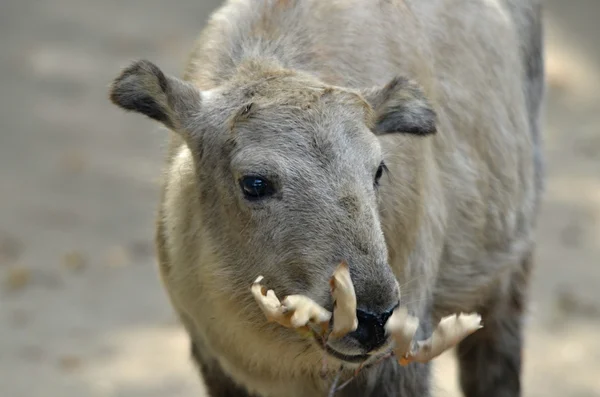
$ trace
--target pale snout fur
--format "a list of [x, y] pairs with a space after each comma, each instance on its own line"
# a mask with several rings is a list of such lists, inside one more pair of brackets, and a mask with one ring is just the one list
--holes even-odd
[[[342, 381], [350, 378], [359, 364], [325, 353], [319, 343], [265, 320], [250, 294], [250, 285], [259, 274], [278, 295], [304, 294], [331, 310], [328, 279], [340, 261], [348, 262], [360, 310], [378, 315], [401, 305], [421, 319], [420, 335], [426, 335], [443, 314], [478, 311], [483, 317], [484, 328], [458, 346], [461, 386], [468, 397], [520, 397], [522, 321], [525, 314], [535, 228], [543, 181], [539, 115], [544, 93], [541, 9], [538, 0], [230, 0], [212, 16], [193, 50], [182, 79], [167, 75], [150, 61], [139, 61], [126, 68], [111, 86], [111, 100], [121, 108], [147, 115], [172, 131], [157, 226], [156, 241], [162, 282], [192, 341], [192, 352], [211, 396], [324, 397], [341, 365]], [[405, 368], [389, 359], [365, 370], [337, 395], [423, 397], [431, 394], [429, 364], [411, 364]], [[389, 342], [371, 352], [351, 336], [330, 345], [343, 356], [364, 356], [369, 363], [389, 351]], [[247, 188], [257, 181], [269, 185], [261, 195]], [[322, 356], [327, 355], [328, 373], [322, 376]]]

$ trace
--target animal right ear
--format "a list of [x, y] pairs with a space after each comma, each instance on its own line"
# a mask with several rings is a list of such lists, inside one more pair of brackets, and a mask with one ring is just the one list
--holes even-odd
[[373, 108], [375, 117], [375, 130], [376, 134], [397, 133], [405, 133], [424, 136], [436, 133], [436, 114], [421, 88], [416, 82], [403, 77], [395, 77], [385, 87], [362, 90], [362, 95]]
[[152, 119], [160, 122], [170, 129], [182, 133], [188, 119], [198, 112], [201, 106], [201, 95], [200, 91], [188, 83], [173, 77], [167, 76], [154, 64], [146, 60], [140, 60], [125, 68], [113, 82], [110, 89], [110, 100], [116, 105], [123, 109], [140, 113]]

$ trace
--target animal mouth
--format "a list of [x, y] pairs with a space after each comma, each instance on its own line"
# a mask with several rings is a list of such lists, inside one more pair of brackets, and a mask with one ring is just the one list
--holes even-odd
[[374, 355], [368, 354], [350, 355], [342, 353], [336, 350], [331, 347], [326, 343], [324, 345], [323, 340], [319, 339], [315, 334], [314, 339], [317, 345], [322, 349], [329, 355], [337, 359], [345, 362], [354, 364], [363, 363], [369, 360]]
[[331, 347], [327, 345], [323, 348], [328, 354], [342, 361], [353, 363], [361, 363], [367, 361], [371, 357], [369, 354], [355, 355], [347, 355], [339, 352], [331, 348]]

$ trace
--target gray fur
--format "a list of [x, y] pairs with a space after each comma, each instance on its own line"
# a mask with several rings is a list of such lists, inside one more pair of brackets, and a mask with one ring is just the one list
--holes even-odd
[[[521, 339], [536, 221], [543, 181], [539, 118], [544, 94], [540, 6], [537, 0], [442, 1], [431, 0], [230, 0], [212, 17], [191, 54], [183, 80], [164, 75], [157, 66], [143, 60], [126, 69], [114, 82], [110, 97], [116, 105], [156, 119], [171, 130], [171, 141], [157, 225], [156, 241], [162, 281], [193, 343], [193, 354], [213, 396], [325, 396], [339, 365], [344, 365], [342, 380], [349, 378], [358, 364], [329, 357], [330, 368], [324, 379], [319, 376], [323, 348], [289, 330], [267, 322], [249, 294], [250, 283], [259, 275], [281, 296], [304, 293], [328, 309], [332, 308], [327, 279], [341, 259], [349, 262], [360, 310], [380, 315], [399, 302], [422, 319], [421, 335], [426, 335], [441, 316], [459, 311], [481, 311], [486, 328], [462, 343], [458, 351], [463, 389], [468, 397], [520, 396]], [[402, 367], [390, 360], [380, 366], [366, 368], [340, 396], [429, 396], [429, 365]], [[239, 178], [254, 173], [269, 179], [276, 188], [272, 198], [249, 202], [241, 193]], [[389, 343], [371, 353], [349, 335], [328, 347], [346, 355], [370, 355], [369, 364], [388, 351]], [[382, 159], [389, 169], [376, 187], [374, 179]]]

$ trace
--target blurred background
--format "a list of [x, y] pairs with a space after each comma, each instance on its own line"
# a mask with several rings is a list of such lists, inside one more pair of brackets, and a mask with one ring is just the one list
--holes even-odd
[[[203, 397], [201, 384], [188, 357], [188, 343], [171, 310], [157, 276], [152, 240], [158, 185], [166, 138], [153, 122], [120, 111], [107, 100], [107, 85], [131, 59], [149, 58], [171, 74], [180, 75], [188, 51], [217, 0], [182, 0], [169, 2], [157, 0], [1, 0], [0, 11], [0, 397], [117, 397]], [[595, 0], [547, 1], [546, 16], [548, 96], [544, 132], [548, 172], [547, 190], [539, 231], [539, 241], [525, 356], [525, 397], [559, 396], [582, 397], [600, 396], [600, 45], [600, 1]], [[455, 370], [451, 353], [436, 361], [437, 396], [456, 396]]]

